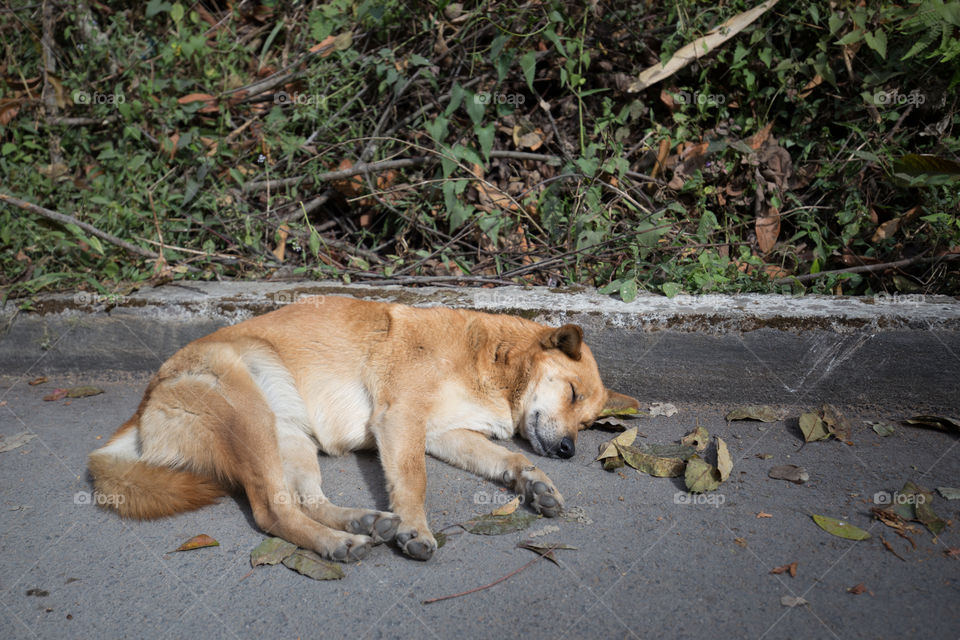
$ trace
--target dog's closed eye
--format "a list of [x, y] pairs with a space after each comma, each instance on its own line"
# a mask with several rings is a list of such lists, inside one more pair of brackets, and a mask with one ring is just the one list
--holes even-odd
[[571, 391], [572, 395], [571, 396], [571, 404], [575, 404], [577, 400], [577, 396], [576, 389], [573, 383], [570, 383]]

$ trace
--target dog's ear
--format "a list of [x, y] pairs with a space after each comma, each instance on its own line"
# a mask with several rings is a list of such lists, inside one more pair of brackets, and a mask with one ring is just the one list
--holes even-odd
[[546, 349], [557, 348], [574, 360], [580, 360], [581, 356], [581, 348], [583, 341], [583, 330], [577, 325], [571, 324], [567, 324], [559, 328], [548, 330], [541, 339], [541, 345]]
[[639, 402], [635, 398], [606, 389], [606, 399], [604, 407], [604, 411], [616, 411], [626, 409], [639, 409]]

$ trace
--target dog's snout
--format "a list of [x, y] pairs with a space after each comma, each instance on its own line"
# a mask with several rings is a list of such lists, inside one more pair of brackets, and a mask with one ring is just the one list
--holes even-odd
[[575, 452], [575, 443], [568, 435], [560, 441], [557, 451], [557, 455], [562, 458], [570, 458], [574, 456]]

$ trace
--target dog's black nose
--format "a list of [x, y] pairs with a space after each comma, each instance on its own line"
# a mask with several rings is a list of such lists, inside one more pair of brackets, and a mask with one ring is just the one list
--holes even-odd
[[575, 452], [575, 445], [573, 440], [569, 437], [565, 437], [561, 440], [557, 451], [557, 455], [562, 458], [570, 458], [574, 456]]

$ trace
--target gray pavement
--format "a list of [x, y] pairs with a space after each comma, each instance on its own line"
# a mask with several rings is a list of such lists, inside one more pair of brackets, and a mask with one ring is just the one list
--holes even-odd
[[[167, 287], [116, 301], [63, 296], [44, 299], [32, 313], [4, 314], [0, 355], [0, 436], [29, 431], [38, 437], [0, 458], [0, 637], [167, 638], [386, 638], [623, 637], [866, 638], [959, 637], [958, 560], [944, 552], [960, 546], [957, 530], [960, 503], [935, 496], [933, 508], [952, 523], [938, 539], [925, 530], [912, 535], [916, 547], [870, 517], [870, 507], [910, 479], [926, 487], [960, 486], [957, 435], [902, 426], [890, 438], [880, 438], [861, 420], [897, 420], [920, 412], [960, 416], [960, 304], [951, 299], [842, 300], [777, 297], [642, 299], [629, 305], [583, 292], [370, 289], [291, 284], [192, 286]], [[409, 560], [387, 545], [378, 548], [337, 582], [315, 582], [281, 566], [250, 569], [248, 552], [262, 540], [243, 498], [226, 497], [214, 506], [158, 522], [126, 522], [90, 504], [85, 459], [137, 406], [150, 372], [188, 339], [311, 291], [505, 310], [552, 322], [575, 321], [583, 324], [609, 386], [651, 402], [673, 402], [679, 413], [639, 420], [645, 443], [672, 443], [699, 424], [728, 442], [735, 464], [732, 476], [718, 491], [691, 503], [680, 479], [656, 479], [628, 469], [608, 473], [592, 460], [599, 444], [615, 434], [597, 428], [584, 432], [572, 460], [537, 459], [582, 519], [538, 520], [525, 532], [496, 536], [454, 535], [427, 564]], [[466, 520], [507, 497], [499, 486], [429, 459], [428, 516], [435, 529]], [[340, 504], [387, 508], [383, 478], [374, 455], [321, 459], [326, 494]], [[852, 444], [830, 441], [803, 445], [795, 417], [825, 401], [837, 403], [853, 422]], [[575, 545], [576, 551], [557, 551], [561, 567], [542, 560], [490, 589], [426, 606], [420, 601], [485, 585], [519, 568], [536, 556], [515, 544], [552, 525], [559, 529], [535, 540]], [[788, 417], [779, 423], [725, 422], [727, 409], [750, 403], [774, 404]], [[870, 531], [872, 539], [855, 543], [828, 535], [812, 522], [811, 513], [835, 516]], [[801, 486], [766, 477], [769, 467], [786, 462], [805, 466], [812, 480]], [[53, 387], [99, 384], [104, 395], [44, 403]], [[165, 553], [200, 532], [218, 539], [220, 547], [175, 554]], [[770, 569], [797, 561], [797, 576], [772, 575]], [[781, 596], [801, 596], [810, 604], [787, 609]], [[41, 374], [51, 381], [33, 388], [25, 382]], [[507, 445], [534, 454], [519, 439]], [[855, 595], [847, 590], [862, 583], [868, 591]]]

